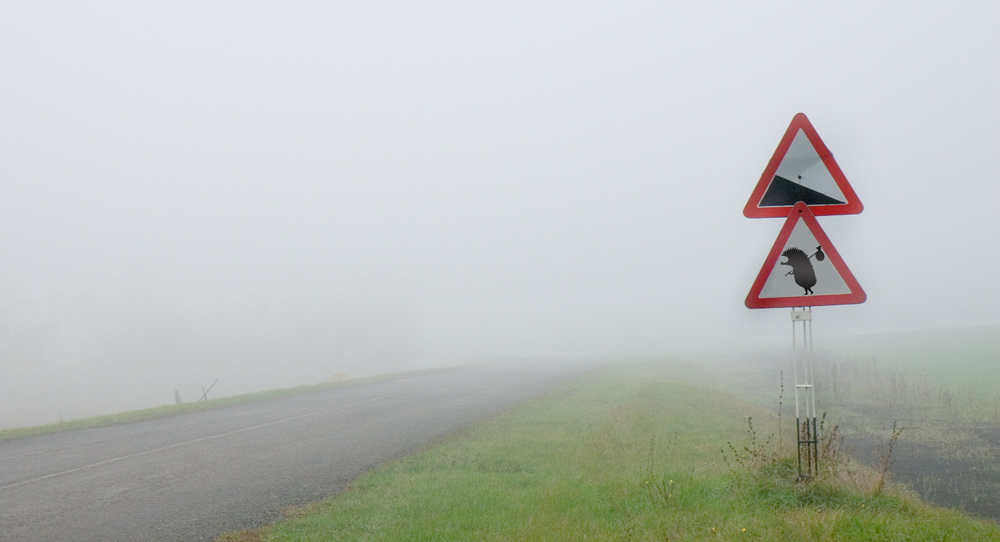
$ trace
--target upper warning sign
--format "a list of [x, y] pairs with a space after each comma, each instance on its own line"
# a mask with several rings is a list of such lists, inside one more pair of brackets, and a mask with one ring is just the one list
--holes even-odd
[[764, 308], [810, 306], [863, 303], [867, 296], [804, 202], [799, 202], [792, 209], [747, 296], [744, 304], [749, 308]]
[[804, 113], [797, 113], [792, 120], [744, 208], [744, 215], [749, 218], [778, 217], [787, 217], [791, 208], [800, 201], [809, 206], [813, 214], [818, 216], [862, 213], [863, 206], [830, 152]]

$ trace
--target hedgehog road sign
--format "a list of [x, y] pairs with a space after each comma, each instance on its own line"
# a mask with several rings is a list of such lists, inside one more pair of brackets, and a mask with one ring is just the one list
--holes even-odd
[[750, 309], [763, 308], [813, 306], [863, 303], [867, 296], [830, 241], [806, 203], [799, 202], [794, 205], [766, 259], [745, 301], [745, 305]]
[[863, 206], [830, 152], [804, 113], [798, 113], [793, 118], [753, 191], [744, 209], [744, 215], [749, 218], [785, 217], [793, 205], [800, 201], [805, 202], [815, 216], [851, 214], [862, 213]]

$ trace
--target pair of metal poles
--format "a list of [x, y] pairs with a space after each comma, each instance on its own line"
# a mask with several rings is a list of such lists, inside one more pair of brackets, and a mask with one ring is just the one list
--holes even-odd
[[[793, 308], [791, 312], [793, 347], [793, 372], [795, 383], [795, 406], [798, 464], [798, 472], [800, 479], [808, 479], [818, 474], [819, 438], [817, 424], [815, 397], [811, 307]], [[802, 323], [802, 340], [800, 346], [797, 339], [797, 323]]]

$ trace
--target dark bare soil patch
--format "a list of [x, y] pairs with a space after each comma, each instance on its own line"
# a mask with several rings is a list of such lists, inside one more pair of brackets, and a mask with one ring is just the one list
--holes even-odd
[[968, 424], [964, 426], [932, 424], [925, 422], [922, 426], [906, 428], [893, 447], [891, 455], [887, 455], [888, 436], [865, 433], [847, 437], [844, 442], [848, 452], [858, 460], [880, 469], [889, 461], [888, 474], [893, 481], [905, 484], [921, 496], [925, 501], [942, 506], [959, 509], [974, 516], [1000, 521], [1000, 424], [992, 423]]

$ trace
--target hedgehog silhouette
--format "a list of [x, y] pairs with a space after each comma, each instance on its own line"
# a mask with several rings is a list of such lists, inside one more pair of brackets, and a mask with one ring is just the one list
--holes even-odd
[[788, 259], [780, 264], [787, 265], [793, 269], [790, 272], [793, 276], [796, 283], [805, 290], [804, 295], [808, 295], [813, 294], [812, 288], [817, 282], [816, 274], [808, 256], [801, 250], [797, 248], [789, 248], [781, 254]]

